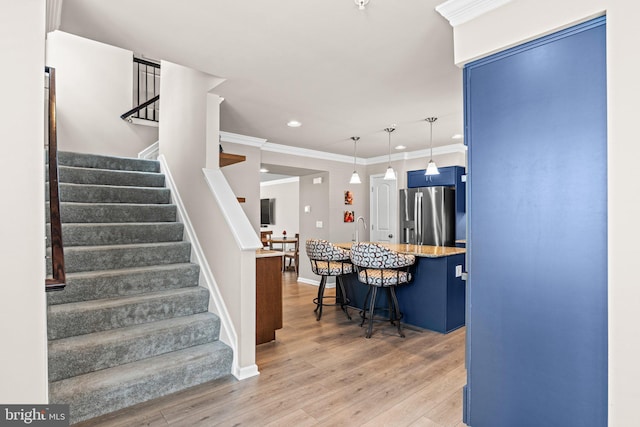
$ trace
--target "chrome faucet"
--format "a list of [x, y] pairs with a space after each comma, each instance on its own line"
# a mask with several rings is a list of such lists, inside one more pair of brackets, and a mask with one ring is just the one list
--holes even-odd
[[359, 223], [362, 219], [363, 226], [366, 231], [367, 225], [365, 220], [363, 216], [359, 216], [356, 221], [355, 238], [356, 243], [359, 243], [359, 239], [358, 226]]

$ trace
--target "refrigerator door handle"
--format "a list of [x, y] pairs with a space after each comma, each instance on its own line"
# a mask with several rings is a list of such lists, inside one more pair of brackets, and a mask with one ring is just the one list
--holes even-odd
[[402, 189], [403, 195], [405, 217], [405, 221], [409, 221], [408, 202], [408, 190], [406, 189]]
[[423, 194], [419, 191], [415, 193], [414, 208], [414, 215], [416, 234], [416, 245], [423, 245], [423, 240], [422, 209], [422, 198]]

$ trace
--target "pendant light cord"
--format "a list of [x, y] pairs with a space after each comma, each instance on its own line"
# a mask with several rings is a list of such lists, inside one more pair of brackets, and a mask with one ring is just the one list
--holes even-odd
[[429, 118], [424, 119], [430, 123], [430, 161], [432, 161], [433, 141], [433, 124], [437, 119], [437, 117], [429, 117]]
[[356, 169], [356, 145], [359, 138], [360, 137], [354, 137], [352, 138], [354, 141], [354, 172]]
[[430, 121], [430, 161], [432, 161], [432, 152], [433, 148], [432, 144], [433, 140], [432, 134], [433, 128], [433, 121]]
[[388, 133], [388, 153], [389, 167], [391, 167], [391, 148], [390, 141], [391, 129]]
[[388, 146], [389, 154], [388, 158], [389, 162], [389, 167], [391, 167], [391, 134], [394, 130], [395, 132], [395, 127], [396, 125], [394, 124], [389, 127], [384, 129], [388, 134]]

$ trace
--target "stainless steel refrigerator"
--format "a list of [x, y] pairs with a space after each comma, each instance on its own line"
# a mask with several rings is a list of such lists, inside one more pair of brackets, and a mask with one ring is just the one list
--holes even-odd
[[400, 237], [401, 243], [441, 246], [455, 246], [455, 188], [439, 186], [437, 187], [425, 187], [404, 189], [400, 190]]

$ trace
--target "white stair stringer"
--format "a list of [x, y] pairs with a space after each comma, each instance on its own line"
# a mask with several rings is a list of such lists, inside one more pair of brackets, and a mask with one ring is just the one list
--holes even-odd
[[238, 336], [233, 324], [228, 310], [221, 294], [217, 283], [205, 256], [183, 202], [164, 156], [160, 155], [156, 158], [160, 163], [160, 170], [165, 176], [165, 186], [170, 189], [172, 202], [177, 208], [178, 221], [184, 224], [184, 239], [191, 243], [191, 255], [193, 262], [200, 266], [200, 272], [201, 286], [206, 286], [210, 293], [210, 301], [214, 303], [208, 309], [220, 318], [221, 326], [219, 339], [233, 350], [233, 358], [231, 372], [239, 381], [259, 374], [257, 365], [241, 368], [238, 361]]

